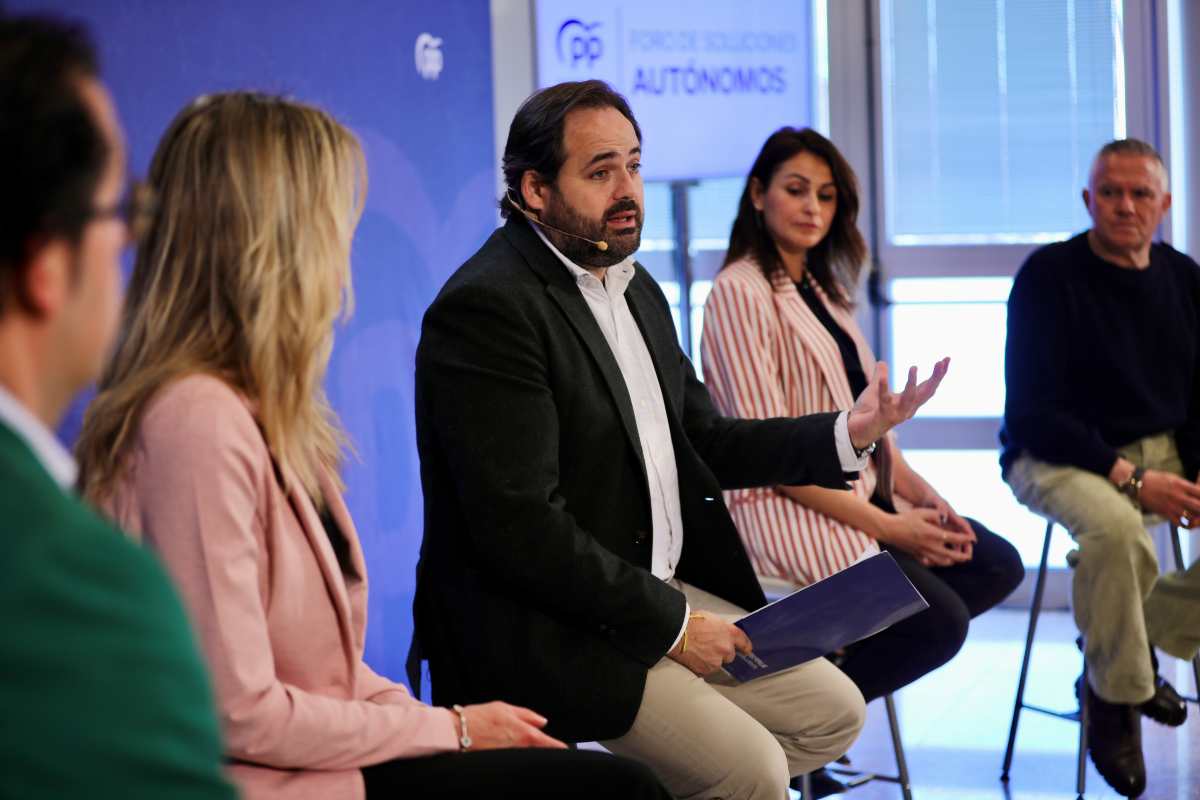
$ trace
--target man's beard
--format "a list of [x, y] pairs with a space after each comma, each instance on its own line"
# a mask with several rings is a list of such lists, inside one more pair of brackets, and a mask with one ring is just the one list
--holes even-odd
[[[562, 254], [574, 263], [584, 267], [599, 268], [612, 266], [626, 259], [640, 247], [640, 238], [643, 222], [643, 213], [635, 201], [628, 199], [620, 200], [608, 209], [599, 221], [589, 220], [565, 202], [557, 191], [550, 191], [545, 209], [541, 213], [540, 217], [546, 224], [594, 241], [606, 241], [609, 249], [602, 251], [594, 245], [574, 236], [567, 236], [547, 228], [542, 229], [546, 236]], [[613, 214], [633, 212], [637, 218], [633, 228], [623, 232], [606, 235], [606, 222]]]

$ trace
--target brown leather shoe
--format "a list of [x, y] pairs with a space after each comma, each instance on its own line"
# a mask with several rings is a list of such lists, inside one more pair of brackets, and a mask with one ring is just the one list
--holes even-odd
[[1141, 704], [1138, 708], [1142, 714], [1159, 723], [1167, 726], [1176, 727], [1181, 726], [1187, 719], [1187, 704], [1169, 682], [1156, 674], [1155, 679], [1155, 694], [1151, 699]]
[[1187, 719], [1187, 704], [1170, 683], [1158, 674], [1158, 658], [1151, 647], [1151, 654], [1152, 666], [1155, 673], [1155, 693], [1149, 700], [1138, 706], [1142, 714], [1161, 724], [1173, 727], [1181, 726]]
[[1088, 748], [1091, 759], [1097, 770], [1111, 787], [1125, 797], [1138, 797], [1144, 792], [1146, 785], [1146, 773], [1141, 741], [1140, 713], [1137, 706], [1125, 704], [1108, 703], [1089, 688], [1087, 692], [1088, 712]]

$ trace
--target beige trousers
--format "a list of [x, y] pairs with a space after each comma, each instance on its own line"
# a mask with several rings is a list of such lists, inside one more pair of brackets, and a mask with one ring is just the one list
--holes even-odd
[[[650, 767], [673, 796], [685, 800], [786, 800], [789, 777], [809, 772], [843, 755], [859, 734], [865, 719], [865, 703], [859, 690], [842, 672], [825, 659], [817, 659], [789, 670], [739, 685], [721, 671], [705, 680], [667, 657], [650, 669], [640, 709], [629, 732], [617, 739], [600, 742], [610, 751], [642, 761]], [[733, 621], [747, 612], [704, 591], [673, 580], [672, 585], [684, 592], [692, 609], [713, 612]]]
[[[1193, 563], [1187, 570], [1159, 576], [1159, 564], [1146, 525], [1163, 521], [1156, 517], [1144, 517], [1130, 499], [1118, 492], [1105, 477], [1078, 468], [1047, 463], [1022, 454], [1011, 466], [1006, 478], [1017, 499], [1032, 510], [1066, 527], [1080, 547], [1072, 584], [1072, 600], [1076, 622], [1085, 639], [1090, 686], [1105, 700], [1118, 703], [1140, 703], [1152, 697], [1154, 689], [1148, 642], [1179, 658], [1192, 658], [1200, 644], [1200, 562]], [[1120, 449], [1121, 455], [1141, 467], [1182, 474], [1182, 467], [1172, 436], [1163, 434], [1145, 438]]]

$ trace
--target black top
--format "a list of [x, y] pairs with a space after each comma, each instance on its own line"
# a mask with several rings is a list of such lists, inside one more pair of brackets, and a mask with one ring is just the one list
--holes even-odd
[[834, 319], [811, 285], [808, 279], [796, 282], [798, 291], [814, 314], [834, 339], [837, 344], [852, 394], [856, 398], [865, 390], [868, 382], [854, 341], [850, 336]]
[[1004, 471], [1023, 450], [1050, 463], [1073, 465], [1106, 476], [1119, 455], [1115, 449], [1155, 433], [1174, 432], [1187, 477], [1195, 479], [1200, 461], [1200, 265], [1162, 242], [1152, 246], [1149, 267], [1143, 270], [1121, 268], [1094, 255], [1084, 233], [1067, 241], [1046, 246], [1032, 253], [1016, 276], [1008, 304], [1008, 333], [1005, 371], [1007, 390], [1004, 424], [999, 437], [1004, 448], [1000, 461]]
[[329, 510], [327, 506], [323, 506], [318, 514], [325, 532], [330, 542], [340, 567], [344, 574], [352, 574], [350, 545], [349, 541]]

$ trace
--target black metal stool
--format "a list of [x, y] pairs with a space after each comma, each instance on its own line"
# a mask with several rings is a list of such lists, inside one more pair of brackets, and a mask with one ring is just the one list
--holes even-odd
[[[1030, 617], [1024, 653], [1008, 740], [1002, 769], [1001, 780], [1007, 782], [1013, 758], [1020, 712], [1025, 709], [1080, 723], [1079, 744], [1077, 758], [1077, 770], [1076, 791], [1079, 798], [1083, 798], [1086, 782], [1087, 736], [1087, 694], [1090, 690], [1087, 679], [1087, 666], [1085, 658], [1079, 696], [1079, 708], [1075, 711], [1056, 711], [1024, 702], [1024, 694], [1037, 621], [1041, 611], [1047, 568], [1048, 555], [1052, 533], [1056, 523], [1049, 521], [1046, 527], [1044, 542], [1030, 612]], [[1181, 570], [1185, 568], [1178, 528], [1170, 525], [1173, 552], [1176, 568]], [[1200, 694], [1200, 654], [1192, 660], [1193, 674], [1198, 694]], [[1072, 569], [1078, 561], [1077, 551], [1073, 551], [1066, 557]], [[1190, 702], [1198, 702], [1196, 697], [1185, 697]]]
[[[1042, 551], [1031, 604], [1028, 630], [1008, 740], [1002, 769], [1001, 780], [1007, 783], [1013, 757], [1019, 719], [1022, 710], [1026, 709], [1051, 716], [1080, 723], [1077, 765], [1076, 791], [1079, 798], [1083, 798], [1086, 782], [1087, 734], [1087, 700], [1088, 686], [1086, 658], [1083, 664], [1083, 674], [1080, 685], [1078, 710], [1072, 711], [1059, 711], [1027, 703], [1023, 700], [1037, 622], [1041, 611], [1044, 592], [1050, 543], [1055, 523], [1051, 521], [1047, 523]], [[1068, 557], [1068, 564], [1073, 568], [1078, 555], [1073, 551]]]
[[[898, 718], [892, 693], [883, 697], [886, 708], [897, 769], [897, 776], [873, 774], [838, 766], [826, 766], [827, 771], [835, 775], [850, 778], [846, 786], [852, 790], [873, 780], [894, 783], [899, 786], [904, 800], [912, 800], [911, 785], [898, 722]], [[807, 773], [802, 779], [801, 800], [812, 800], [811, 778]]]

